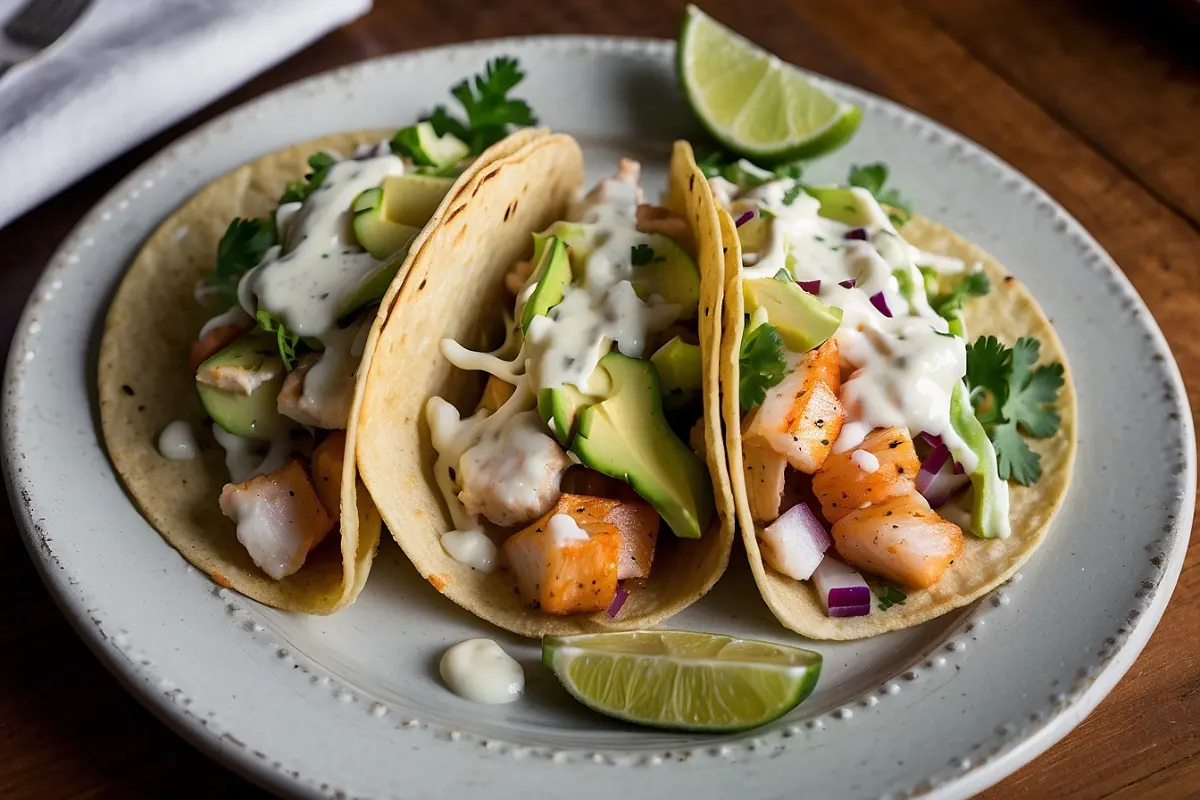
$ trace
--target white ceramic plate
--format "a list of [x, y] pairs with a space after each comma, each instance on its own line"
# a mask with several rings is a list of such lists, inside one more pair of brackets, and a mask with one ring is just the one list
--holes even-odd
[[[943, 221], [991, 251], [1032, 289], [1058, 327], [1078, 383], [1081, 439], [1070, 496], [1047, 542], [1020, 576], [974, 606], [915, 629], [859, 643], [813, 644], [827, 659], [818, 691], [793, 715], [752, 733], [717, 737], [659, 733], [612, 724], [574, 704], [537, 662], [537, 646], [503, 636], [436, 594], [386, 535], [370, 583], [354, 607], [329, 619], [268, 610], [212, 583], [187, 565], [137, 513], [113, 472], [100, 439], [94, 387], [96, 348], [107, 301], [139, 245], [163, 217], [206, 183], [244, 161], [291, 142], [338, 130], [402, 125], [446, 97], [447, 87], [500, 53], [518, 56], [531, 75], [522, 89], [547, 124], [578, 135], [588, 151], [590, 178], [610, 170], [618, 154], [634, 154], [653, 166], [649, 180], [660, 185], [671, 139], [696, 133], [674, 81], [670, 43], [594, 38], [544, 38], [478, 43], [375, 60], [307, 80], [249, 103], [192, 133], [143, 165], [94, 208], [56, 254], [27, 306], [9, 357], [4, 400], [4, 450], [8, 487], [32, 555], [50, 589], [79, 633], [132, 692], [173, 728], [220, 761], [276, 791], [303, 796], [444, 797], [547, 796], [553, 787], [575, 799], [627, 797], [963, 797], [994, 782], [1046, 749], [1086, 715], [1131, 665], [1163, 611], [1180, 570], [1194, 506], [1195, 450], [1191, 417], [1176, 366], [1142, 301], [1096, 242], [1041, 190], [979, 147], [909, 111], [838, 83], [827, 87], [866, 110], [862, 130], [850, 146], [819, 166], [812, 179], [840, 180], [850, 163], [882, 159], [920, 212]], [[511, 706], [475, 706], [447, 692], [436, 677], [436, 662], [445, 646], [471, 635], [496, 636], [525, 663], [528, 697]], [[673, 621], [676, 626], [796, 642], [767, 612], [737, 551], [732, 568], [710, 597]]]

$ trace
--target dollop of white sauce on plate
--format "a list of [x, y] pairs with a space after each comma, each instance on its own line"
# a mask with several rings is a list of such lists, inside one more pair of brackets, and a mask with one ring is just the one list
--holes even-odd
[[192, 430], [186, 421], [176, 420], [167, 425], [160, 435], [158, 442], [158, 448], [160, 455], [169, 460], [189, 460], [195, 458], [197, 451], [197, 445]]
[[483, 704], [501, 704], [510, 703], [518, 699], [524, 691], [525, 677], [521, 665], [505, 652], [493, 639], [475, 638], [463, 641], [451, 647], [443, 654], [439, 668], [441, 677], [454, 693], [470, 701]]

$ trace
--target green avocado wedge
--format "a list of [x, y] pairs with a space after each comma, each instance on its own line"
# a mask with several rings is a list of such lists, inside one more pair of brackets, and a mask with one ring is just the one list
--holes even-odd
[[658, 372], [649, 361], [629, 357], [615, 351], [602, 358], [597, 369], [606, 372], [612, 384], [606, 399], [579, 412], [577, 433], [570, 448], [585, 466], [630, 484], [637, 493], [651, 504], [676, 535], [685, 538], [699, 538], [708, 527], [715, 515], [714, 496], [710, 475], [703, 461], [676, 436], [664, 418]]
[[632, 283], [637, 294], [644, 299], [658, 294], [668, 303], [680, 305], [680, 320], [694, 319], [698, 311], [700, 292], [700, 273], [695, 261], [676, 241], [662, 234], [647, 234], [645, 247], [650, 249], [640, 251], [647, 254], [648, 263], [640, 264], [638, 258], [634, 260]]
[[355, 199], [351, 207], [355, 237], [360, 245], [376, 259], [385, 260], [401, 250], [405, 250], [420, 231], [419, 227], [393, 221], [385, 217], [383, 211], [385, 194], [383, 188], [373, 188], [364, 191]]
[[[277, 411], [277, 398], [287, 375], [272, 335], [256, 331], [235, 341], [203, 362], [197, 370], [197, 389], [202, 403], [209, 416], [226, 431], [247, 438], [258, 440], [268, 440], [287, 427], [289, 422]], [[239, 370], [266, 373], [269, 377], [247, 395], [218, 388], [202, 381], [201, 376], [210, 375], [215, 377], [219, 370]]]
[[788, 348], [797, 353], [804, 353], [822, 344], [835, 333], [842, 320], [842, 309], [825, 304], [793, 282], [768, 278], [744, 280], [743, 287], [747, 312], [764, 309], [770, 323], [775, 326]]
[[538, 242], [537, 250], [538, 260], [533, 269], [533, 275], [538, 277], [532, 292], [522, 306], [520, 322], [523, 333], [527, 331], [534, 317], [548, 315], [551, 309], [563, 300], [565, 288], [571, 283], [572, 273], [566, 244], [560, 239], [552, 236]]
[[689, 344], [677, 335], [657, 350], [650, 359], [658, 371], [664, 404], [672, 408], [682, 406], [699, 395], [702, 382], [702, 354], [699, 345]]
[[390, 222], [422, 228], [426, 225], [454, 183], [454, 178], [408, 173], [386, 177], [382, 186], [384, 218]]

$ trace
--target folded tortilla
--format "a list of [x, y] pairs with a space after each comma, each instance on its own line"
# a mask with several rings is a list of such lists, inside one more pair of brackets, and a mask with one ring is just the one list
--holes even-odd
[[[439, 537], [454, 527], [433, 475], [434, 454], [424, 410], [429, 397], [441, 396], [462, 409], [474, 409], [483, 387], [482, 375], [456, 369], [440, 353], [439, 342], [448, 337], [470, 347], [488, 349], [500, 342], [511, 299], [502, 286], [507, 269], [530, 251], [531, 234], [564, 217], [583, 180], [582, 153], [573, 138], [555, 134], [533, 142], [482, 170], [461, 193], [413, 262], [372, 346], [357, 433], [359, 469], [391, 532], [422, 576], [452, 601], [485, 620], [520, 635], [537, 636], [648, 627], [678, 612], [704, 595], [724, 572], [734, 538], [733, 503], [717, 407], [721, 305], [723, 301], [723, 264], [719, 251], [701, 251], [698, 255], [701, 284], [699, 332], [703, 358], [703, 396], [707, 463], [714, 486], [718, 520], [697, 540], [661, 535], [647, 585], [634, 589], [616, 619], [601, 613], [560, 617], [533, 610], [520, 601], [511, 575], [503, 568], [486, 575], [452, 558], [442, 547]], [[717, 238], [716, 208], [686, 143], [678, 143], [671, 162], [668, 206], [687, 217], [699, 242]]]
[[[133, 501], [152, 525], [184, 558], [219, 584], [276, 608], [319, 614], [333, 613], [351, 603], [363, 588], [382, 532], [379, 514], [357, 478], [354, 457], [354, 426], [349, 423], [340, 508], [340, 536], [332, 534], [310, 553], [301, 570], [277, 582], [257, 568], [236, 537], [236, 525], [221, 513], [218, 497], [230, 477], [195, 388], [194, 372], [188, 368], [188, 350], [211, 313], [194, 300], [193, 291], [213, 268], [217, 245], [234, 217], [257, 217], [272, 213], [286, 185], [308, 172], [307, 157], [323, 149], [347, 156], [360, 144], [375, 144], [394, 131], [367, 131], [332, 135], [294, 145], [263, 156], [212, 182], [170, 215], [149, 238], [129, 268], [110, 305], [100, 349], [98, 379], [101, 425], [107, 450]], [[380, 308], [385, 308], [432, 229], [464, 188], [488, 163], [544, 135], [543, 130], [526, 130], [509, 137], [474, 161], [458, 179], [409, 252]], [[170, 461], [157, 451], [158, 434], [175, 419], [187, 422], [200, 445], [193, 460]], [[360, 406], [364, 369], [359, 368], [353, 408]], [[364, 364], [376, 334], [372, 329]]]
[[752, 517], [743, 471], [741, 420], [738, 394], [740, 345], [746, 318], [741, 279], [741, 250], [736, 227], [727, 212], [720, 210], [722, 236], [719, 241], [705, 240], [712, 250], [724, 248], [726, 282], [721, 364], [722, 408], [738, 524], [755, 579], [766, 604], [785, 627], [813, 639], [851, 640], [910, 627], [969, 604], [1011, 578], [1045, 539], [1055, 512], [1062, 506], [1071, 476], [1076, 440], [1076, 396], [1061, 342], [1033, 296], [988, 253], [936, 222], [916, 216], [900, 230], [904, 239], [924, 251], [959, 259], [968, 265], [979, 263], [991, 282], [992, 291], [967, 303], [962, 317], [971, 341], [981, 335], [994, 335], [1010, 346], [1022, 335], [1040, 339], [1042, 361], [1060, 361], [1065, 370], [1057, 408], [1062, 417], [1058, 432], [1048, 439], [1026, 441], [1041, 457], [1043, 475], [1033, 486], [1010, 485], [1010, 518], [1012, 533], [1008, 539], [983, 539], [966, 533], [963, 551], [936, 585], [924, 590], [907, 590], [907, 600], [882, 611], [874, 600], [868, 616], [829, 618], [811, 581], [799, 581], [780, 574], [764, 563]]

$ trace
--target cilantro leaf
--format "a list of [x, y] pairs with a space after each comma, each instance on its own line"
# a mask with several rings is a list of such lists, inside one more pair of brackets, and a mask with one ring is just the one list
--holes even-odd
[[267, 250], [278, 242], [273, 217], [247, 219], [234, 218], [219, 242], [215, 267], [205, 280], [206, 285], [217, 288], [223, 305], [230, 307], [237, 302], [237, 284], [242, 276], [260, 263]]
[[1062, 364], [1057, 362], [1036, 367], [1040, 354], [1040, 341], [1030, 337], [1020, 337], [1012, 348], [1007, 348], [995, 337], [981, 337], [967, 348], [966, 379], [977, 417], [995, 445], [1000, 477], [1026, 485], [1036, 482], [1041, 474], [1040, 456], [1029, 447], [1022, 434], [1034, 438], [1044, 438], [1054, 435], [1061, 423], [1061, 415], [1053, 408], [1064, 381]]
[[335, 157], [325, 152], [319, 152], [309, 157], [308, 162], [311, 171], [305, 175], [305, 180], [289, 182], [279, 201], [279, 205], [295, 202], [303, 202], [323, 181], [331, 166], [338, 161]]
[[888, 207], [890, 220], [897, 227], [901, 227], [911, 219], [911, 207], [908, 201], [903, 198], [895, 188], [885, 188], [889, 174], [889, 168], [882, 161], [869, 164], [852, 166], [847, 181], [850, 186], [863, 188], [870, 192], [880, 204]]
[[721, 177], [737, 185], [743, 190], [755, 188], [771, 181], [785, 179], [799, 180], [803, 173], [803, 164], [798, 160], [768, 168], [720, 149], [716, 149], [709, 152], [697, 161], [697, 165], [707, 178]]
[[740, 371], [739, 390], [739, 400], [743, 414], [747, 411], [762, 404], [768, 390], [782, 381], [787, 374], [787, 365], [783, 353], [783, 342], [774, 326], [768, 323], [760, 325], [743, 335], [739, 358]]
[[887, 585], [882, 585], [875, 588], [875, 592], [879, 600], [878, 610], [885, 611], [895, 605], [900, 605], [906, 603], [907, 595], [895, 587]]
[[782, 201], [785, 206], [791, 206], [798, 197], [804, 190], [803, 184], [798, 180], [793, 183], [793, 185], [783, 196]]
[[1008, 422], [996, 426], [990, 433], [996, 451], [999, 477], [1003, 480], [1012, 480], [1023, 485], [1031, 485], [1039, 479], [1042, 472], [1039, 455], [1031, 450], [1019, 433], [1015, 423]]
[[959, 316], [968, 298], [983, 296], [990, 292], [990, 282], [986, 274], [981, 271], [975, 271], [967, 274], [948, 291], [931, 297], [930, 304], [932, 309], [945, 319], [953, 319]]
[[267, 310], [259, 308], [256, 317], [259, 327], [269, 333], [275, 333], [281, 358], [287, 371], [293, 370], [296, 362], [296, 348], [299, 342], [299, 336], [289, 333], [281, 322], [275, 319]]
[[881, 192], [889, 174], [889, 168], [880, 161], [865, 165], [852, 165], [847, 182], [850, 186], [864, 188], [873, 195], [877, 195]]
[[536, 125], [538, 120], [525, 100], [508, 98], [508, 93], [524, 79], [525, 75], [520, 69], [517, 60], [509, 57], [499, 57], [487, 63], [484, 73], [475, 75], [473, 80], [464, 80], [451, 88], [451, 93], [466, 112], [465, 121], [450, 114], [443, 105], [436, 107], [433, 112], [422, 120], [430, 122], [439, 136], [450, 133], [468, 144], [472, 154], [477, 155], [506, 136], [512, 126], [522, 127]]
[[1034, 438], [1047, 438], [1057, 432], [1061, 421], [1060, 415], [1052, 407], [1064, 382], [1062, 363], [1054, 363], [1031, 369], [1038, 359], [1040, 348], [1040, 341], [1029, 337], [1021, 337], [1016, 343], [1012, 351], [1011, 368], [1007, 398], [1002, 409], [1003, 417], [1020, 426], [1023, 432]]
[[424, 121], [430, 122], [438, 136], [450, 134], [463, 141], [467, 141], [469, 134], [466, 125], [449, 114], [444, 106], [437, 106], [434, 110]]
[[645, 266], [651, 263], [655, 260], [655, 251], [648, 245], [644, 243], [631, 247], [631, 262], [634, 267]]

